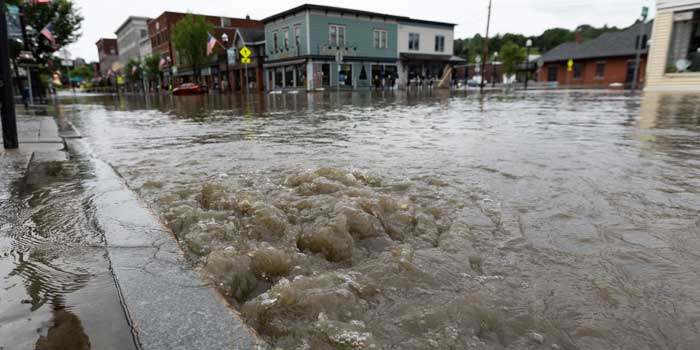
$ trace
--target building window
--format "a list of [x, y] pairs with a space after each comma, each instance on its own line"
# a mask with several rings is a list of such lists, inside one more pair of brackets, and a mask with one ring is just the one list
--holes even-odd
[[599, 62], [596, 64], [596, 68], [595, 77], [598, 78], [604, 78], [605, 72], [605, 66], [606, 66], [605, 62]]
[[148, 33], [147, 34], [147, 30], [144, 29], [140, 30], [141, 39], [142, 38], [143, 38], [147, 37]]
[[329, 25], [329, 42], [331, 46], [341, 47], [345, 47], [345, 27], [338, 25]]
[[419, 51], [420, 47], [420, 35], [416, 33], [409, 33], [409, 50]]
[[159, 22], [156, 22], [155, 25], [156, 31], [160, 30], [160, 26]]
[[435, 51], [438, 52], [444, 52], [445, 50], [445, 37], [441, 35], [437, 35], [435, 38]]
[[674, 12], [673, 21], [672, 37], [666, 70], [667, 73], [700, 72], [700, 9], [693, 11]]
[[284, 49], [285, 50], [289, 50], [289, 31], [288, 29], [284, 29], [283, 31]]
[[547, 81], [550, 82], [557, 82], [558, 80], [558, 75], [559, 67], [555, 65], [551, 65], [553, 66], [549, 66], [547, 72]]
[[295, 45], [298, 49], [301, 45], [301, 27], [300, 25], [296, 25], [294, 27], [294, 31]]
[[374, 30], [374, 47], [380, 49], [384, 49], [388, 47], [388, 32], [385, 30]]
[[582, 78], [583, 68], [583, 64], [581, 63], [575, 63], [573, 67], [573, 79], [580, 79]]
[[279, 32], [275, 31], [273, 33], [273, 52], [277, 53], [279, 50], [279, 42], [278, 33]]

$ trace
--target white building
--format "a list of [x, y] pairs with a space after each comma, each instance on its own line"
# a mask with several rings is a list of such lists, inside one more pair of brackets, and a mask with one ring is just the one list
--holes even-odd
[[460, 59], [453, 57], [454, 28], [456, 24], [411, 19], [398, 22], [398, 52], [400, 72], [400, 84], [405, 85], [407, 81], [433, 78], [438, 81], [443, 75], [446, 66], [450, 63], [463, 63]]
[[145, 17], [139, 17], [131, 16], [119, 27], [115, 33], [117, 36], [117, 41], [119, 56], [119, 60], [122, 65], [126, 65], [131, 59], [141, 60], [147, 55], [151, 53], [151, 46], [149, 37], [147, 24], [150, 19]]
[[700, 91], [700, 0], [657, 0], [657, 13], [654, 26], [648, 60], [646, 90], [652, 91], [669, 90], [691, 90]]

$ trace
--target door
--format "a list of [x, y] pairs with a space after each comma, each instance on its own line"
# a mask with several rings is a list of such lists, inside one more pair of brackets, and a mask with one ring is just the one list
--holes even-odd
[[629, 61], [627, 65], [627, 69], [625, 81], [626, 84], [630, 84], [633, 82], [634, 78], [634, 73], [636, 65], [637, 64], [633, 61]]
[[325, 87], [329, 87], [330, 85], [330, 64], [322, 64], [322, 86]]

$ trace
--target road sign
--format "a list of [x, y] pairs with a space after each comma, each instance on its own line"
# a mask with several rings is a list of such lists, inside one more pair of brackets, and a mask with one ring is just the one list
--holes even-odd
[[573, 59], [569, 59], [567, 63], [567, 69], [569, 72], [573, 71], [574, 63]]
[[239, 50], [241, 57], [245, 58], [249, 58], [252, 54], [252, 51], [248, 48], [245, 46]]
[[241, 63], [244, 64], [249, 64], [251, 63], [251, 59], [249, 57], [245, 57], [241, 59]]

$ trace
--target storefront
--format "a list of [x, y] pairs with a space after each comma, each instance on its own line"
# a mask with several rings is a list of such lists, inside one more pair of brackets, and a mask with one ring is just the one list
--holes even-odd
[[657, 13], [652, 34], [647, 73], [646, 90], [687, 90], [700, 91], [700, 1], [676, 0], [657, 1]]

